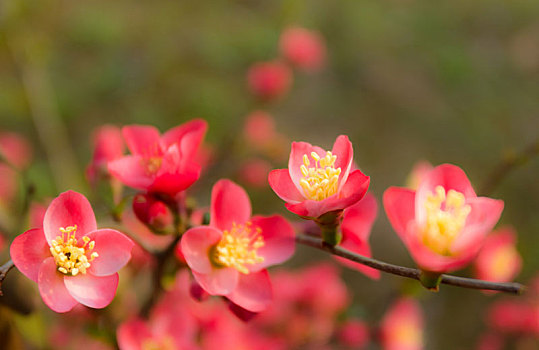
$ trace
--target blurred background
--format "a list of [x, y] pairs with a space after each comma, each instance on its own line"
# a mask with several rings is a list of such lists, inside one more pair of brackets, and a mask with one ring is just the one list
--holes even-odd
[[[222, 1], [106, 1], [0, 0], [0, 130], [18, 132], [31, 141], [35, 156], [27, 178], [35, 185], [36, 198], [52, 197], [67, 189], [90, 193], [83, 174], [92, 154], [91, 131], [102, 124], [151, 124], [163, 131], [195, 117], [207, 120], [210, 126], [206, 141], [214, 152], [214, 160], [192, 192], [200, 204], [207, 205], [212, 183], [224, 176], [243, 183], [252, 197], [255, 213], [278, 213], [293, 218], [267, 185], [257, 187], [242, 177], [239, 170], [252, 151], [241, 142], [246, 118], [255, 110], [264, 110], [274, 118], [276, 129], [289, 140], [306, 141], [329, 149], [339, 134], [348, 134], [354, 146], [355, 160], [364, 173], [371, 176], [371, 191], [379, 201], [384, 190], [390, 185], [403, 185], [415, 162], [425, 159], [433, 164], [452, 163], [463, 167], [478, 192], [498, 165], [537, 141], [539, 126], [539, 2], [535, 0], [461, 0], [434, 2], [423, 0], [360, 1], [252, 0]], [[471, 349], [485, 328], [484, 311], [491, 301], [501, 297], [446, 285], [436, 294], [415, 290], [425, 313], [427, 349]], [[516, 281], [528, 282], [539, 269], [539, 160], [533, 157], [507, 174], [488, 195], [505, 200], [505, 209], [499, 225], [512, 225], [518, 233], [518, 247], [525, 264]], [[294, 71], [290, 89], [277, 98], [261, 99], [254, 96], [247, 83], [247, 71], [255, 63], [278, 58], [281, 32], [291, 26], [301, 26], [320, 33], [327, 50], [324, 66], [314, 71]], [[417, 285], [391, 275], [383, 275], [380, 281], [373, 281], [356, 272], [342, 268], [343, 277], [354, 297], [349, 311], [370, 322], [378, 322], [392, 300], [403, 290], [418, 289]], [[374, 258], [411, 267], [413, 263], [381, 209], [370, 237]], [[329, 258], [326, 254], [302, 247], [287, 266], [302, 266], [311, 261]], [[285, 141], [283, 157], [272, 159], [272, 167], [286, 168], [289, 143]]]

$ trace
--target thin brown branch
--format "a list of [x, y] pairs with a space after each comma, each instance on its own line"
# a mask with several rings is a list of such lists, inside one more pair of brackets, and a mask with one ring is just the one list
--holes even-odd
[[14, 264], [12, 260], [10, 260], [4, 264], [0, 267], [0, 296], [2, 296], [3, 295], [1, 287], [3, 282], [6, 277], [8, 273], [14, 266]]
[[[319, 238], [301, 234], [296, 236], [296, 242], [316, 248], [347, 259], [373, 268], [385, 272], [392, 274], [417, 280], [420, 279], [421, 272], [419, 269], [411, 268], [395, 265], [370, 258], [351, 252], [339, 246], [331, 246], [326, 244]], [[522, 294], [525, 290], [525, 286], [518, 283], [498, 283], [468, 278], [454, 276], [443, 274], [441, 277], [441, 283], [444, 284], [474, 289], [490, 290], [516, 294]]]
[[488, 177], [487, 175], [485, 182], [480, 188], [480, 194], [486, 196], [490, 195], [508, 174], [519, 166], [523, 166], [531, 159], [539, 154], [539, 138], [519, 153], [508, 154], [494, 169]]

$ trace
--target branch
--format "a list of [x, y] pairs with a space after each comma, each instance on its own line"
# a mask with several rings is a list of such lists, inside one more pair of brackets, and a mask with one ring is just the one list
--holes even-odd
[[14, 266], [14, 264], [12, 260], [10, 260], [0, 267], [0, 296], [4, 295], [3, 294], [1, 288], [2, 284], [8, 273]]
[[[411, 268], [395, 265], [370, 258], [351, 252], [341, 247], [324, 244], [322, 239], [301, 234], [296, 236], [296, 242], [316, 248], [347, 259], [373, 268], [385, 272], [400, 276], [418, 280], [420, 279], [421, 272], [419, 269]], [[474, 289], [490, 290], [516, 294], [521, 294], [525, 291], [526, 287], [518, 283], [498, 283], [468, 278], [454, 276], [443, 274], [441, 277], [441, 283], [444, 284]]]
[[539, 138], [530, 145], [519, 153], [507, 155], [494, 169], [486, 179], [484, 183], [480, 188], [481, 189], [480, 193], [485, 196], [490, 194], [499, 184], [508, 173], [516, 168], [525, 164], [531, 159], [539, 153]]

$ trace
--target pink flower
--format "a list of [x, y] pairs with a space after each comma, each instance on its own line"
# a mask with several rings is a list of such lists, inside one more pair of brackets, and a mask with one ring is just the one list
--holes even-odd
[[87, 177], [90, 183], [95, 184], [99, 178], [99, 177], [108, 175], [108, 171], [107, 166], [109, 162], [123, 157], [125, 147], [121, 131], [118, 127], [111, 125], [103, 125], [94, 131], [92, 138], [94, 149], [92, 160], [86, 170]]
[[369, 340], [369, 330], [366, 322], [361, 321], [352, 319], [353, 320], [348, 320], [342, 325], [337, 334], [340, 342], [347, 347], [355, 349], [360, 349], [364, 347], [368, 344]]
[[[341, 230], [343, 237], [340, 246], [350, 251], [367, 257], [371, 257], [371, 251], [368, 239], [373, 225], [377, 215], [378, 206], [375, 197], [371, 194], [367, 194], [363, 199], [345, 210], [343, 215], [343, 219], [341, 225]], [[344, 265], [357, 270], [374, 279], [380, 279], [380, 271], [364, 265], [340, 257], [334, 256], [338, 261]]]
[[193, 161], [207, 129], [207, 122], [197, 119], [186, 123], [170, 130], [161, 136], [156, 128], [149, 126], [134, 125], [123, 127], [122, 132], [131, 154], [110, 162], [108, 166], [109, 172], [125, 184], [131, 187], [152, 192], [162, 193], [173, 196], [191, 186], [200, 176], [201, 166]]
[[182, 252], [197, 281], [209, 294], [225, 296], [234, 303], [250, 311], [259, 312], [265, 309], [271, 301], [272, 297], [271, 285], [266, 267], [272, 265], [281, 263], [289, 258], [295, 249], [293, 228], [285, 219], [277, 215], [267, 217], [257, 216], [251, 217], [251, 205], [246, 192], [236, 184], [228, 180], [220, 180], [214, 186], [212, 192], [210, 225], [192, 228], [185, 233], [181, 241]]
[[459, 167], [447, 163], [436, 167], [426, 175], [416, 191], [404, 188], [391, 187], [385, 191], [383, 201], [387, 215], [394, 229], [406, 245], [412, 256], [422, 270], [440, 273], [457, 269], [467, 264], [475, 257], [483, 242], [486, 234], [490, 232], [498, 220], [503, 209], [503, 201], [484, 197], [477, 197], [466, 175]]
[[319, 69], [324, 63], [326, 56], [326, 49], [324, 41], [319, 33], [299, 27], [292, 27], [287, 29], [282, 33], [279, 44], [282, 55], [296, 67], [309, 71], [313, 71]]
[[484, 280], [496, 282], [506, 282], [510, 281], [517, 275], [521, 268], [522, 264], [522, 259], [516, 248], [516, 233], [511, 227], [507, 227], [492, 233], [486, 237], [485, 242], [475, 261], [475, 267], [477, 278]]
[[423, 339], [423, 315], [420, 306], [414, 299], [406, 298], [402, 298], [392, 305], [384, 317], [380, 328], [382, 345], [384, 350], [418, 350], [424, 348]]
[[269, 143], [273, 142], [278, 135], [276, 130], [274, 117], [267, 112], [260, 110], [256, 110], [249, 114], [246, 119], [243, 132], [245, 138], [249, 143], [249, 144], [262, 149], [266, 147]]
[[270, 62], [262, 62], [254, 64], [249, 68], [247, 76], [248, 87], [253, 94], [259, 98], [268, 100], [282, 96], [288, 91], [292, 83], [292, 74], [288, 66], [281, 62], [277, 61]]
[[88, 200], [77, 192], [69, 191], [63, 193], [52, 201], [47, 210], [43, 222], [43, 227], [29, 230], [15, 238], [10, 248], [11, 257], [16, 267], [29, 278], [38, 283], [40, 294], [46, 305], [56, 312], [67, 312], [79, 303], [94, 308], [103, 308], [111, 302], [115, 294], [118, 283], [117, 271], [129, 261], [133, 242], [120, 232], [109, 229], [97, 229], [95, 216]]
[[6, 161], [20, 170], [26, 168], [30, 163], [32, 159], [32, 150], [31, 146], [27, 140], [19, 134], [12, 132], [0, 132], [0, 154], [4, 157]]
[[276, 194], [286, 202], [287, 209], [296, 214], [307, 218], [316, 218], [328, 212], [341, 211], [359, 201], [366, 194], [371, 179], [359, 170], [351, 171], [353, 159], [353, 150], [352, 145], [347, 136], [341, 135], [336, 140], [331, 151], [325, 151], [319, 147], [303, 142], [293, 142], [289, 160], [288, 169], [273, 170], [269, 176], [269, 184]]

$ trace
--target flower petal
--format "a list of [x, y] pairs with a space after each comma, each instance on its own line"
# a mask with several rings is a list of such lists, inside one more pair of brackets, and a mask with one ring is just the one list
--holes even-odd
[[179, 145], [182, 157], [190, 159], [194, 157], [206, 133], [208, 126], [207, 122], [202, 119], [195, 119], [171, 129], [164, 134], [161, 139], [167, 148], [174, 144], [178, 144]]
[[73, 191], [68, 191], [61, 194], [51, 202], [45, 214], [43, 225], [44, 234], [49, 243], [61, 234], [60, 228], [65, 228], [69, 226], [77, 225], [76, 238], [78, 239], [90, 232], [95, 231], [97, 227], [95, 216], [92, 208], [89, 202], [84, 195]]
[[10, 256], [18, 270], [22, 272], [27, 277], [36, 282], [38, 282], [38, 274], [43, 261], [51, 256], [49, 249], [43, 230], [41, 228], [37, 229], [31, 229], [16, 237], [13, 241], [10, 247]]
[[304, 155], [307, 155], [312, 165], [313, 160], [310, 153], [315, 152], [322, 158], [326, 156], [326, 151], [319, 147], [311, 145], [310, 143], [304, 142], [293, 142], [292, 144], [288, 167], [289, 173], [292, 180], [298, 191], [303, 194], [303, 189], [300, 184], [300, 180], [304, 177], [301, 171], [301, 167], [304, 163], [303, 159]]
[[402, 238], [406, 235], [408, 224], [415, 219], [415, 191], [406, 188], [394, 187], [389, 187], [384, 193], [383, 198], [383, 202], [387, 217], [397, 234]]
[[258, 271], [269, 266], [282, 263], [290, 258], [294, 254], [295, 248], [295, 233], [291, 224], [285, 219], [277, 214], [269, 217], [256, 216], [252, 218], [253, 228], [257, 227], [261, 229], [261, 235], [264, 240], [264, 246], [263, 246], [257, 250], [257, 254], [265, 259], [263, 262], [258, 264], [249, 266], [249, 270], [252, 272]]
[[301, 202], [305, 200], [305, 198], [301, 192], [298, 189], [290, 177], [289, 169], [277, 169], [272, 171], [271, 171], [268, 177], [269, 185], [277, 195], [283, 200], [288, 203], [296, 204]]
[[484, 237], [489, 233], [490, 233], [498, 221], [504, 208], [504, 202], [501, 200], [497, 200], [485, 197], [478, 197], [467, 200], [466, 204], [471, 206], [471, 211], [467, 218], [465, 226], [462, 233], [458, 237], [453, 244], [451, 248], [452, 253], [456, 253], [475, 248], [479, 249], [483, 242]]
[[210, 272], [206, 274], [202, 274], [192, 270], [193, 275], [202, 288], [210, 295], [226, 295], [232, 292], [237, 286], [240, 273], [236, 270], [232, 268], [222, 267], [224, 268], [213, 268]]
[[110, 174], [126, 185], [133, 188], [144, 190], [148, 189], [151, 185], [154, 179], [154, 175], [150, 174], [148, 170], [144, 165], [144, 159], [140, 156], [136, 155], [134, 156], [125, 156], [116, 160], [112, 161], [108, 163], [108, 170]]
[[96, 252], [100, 255], [92, 261], [89, 270], [90, 273], [96, 276], [105, 276], [113, 274], [127, 264], [131, 257], [131, 251], [134, 245], [133, 241], [123, 234], [115, 230], [109, 229], [102, 229], [89, 233], [88, 237], [96, 243], [93, 252]]
[[187, 159], [182, 158], [178, 145], [173, 145], [166, 151], [162, 160], [162, 164], [156, 176], [154, 181], [150, 187], [150, 191], [155, 192], [166, 193], [173, 196], [191, 186], [199, 178], [201, 170], [201, 166]]
[[343, 235], [352, 235], [357, 237], [361, 241], [366, 243], [377, 215], [378, 206], [375, 198], [372, 194], [368, 193], [363, 199], [345, 210], [341, 226], [341, 230], [343, 231]]
[[273, 297], [273, 293], [270, 279], [267, 270], [263, 270], [259, 272], [240, 276], [237, 286], [234, 291], [226, 296], [232, 302], [245, 309], [252, 312], [260, 312], [266, 309], [271, 304]]
[[221, 230], [228, 230], [232, 227], [233, 223], [242, 224], [248, 221], [251, 216], [251, 204], [248, 196], [243, 188], [231, 181], [225, 179], [217, 182], [212, 189], [211, 208], [210, 225], [218, 228]]
[[341, 173], [339, 176], [339, 185], [338, 192], [340, 191], [346, 182], [352, 166], [353, 160], [353, 149], [352, 144], [347, 136], [341, 134], [336, 140], [333, 146], [332, 153], [333, 155], [337, 156], [334, 166], [336, 168], [341, 168]]
[[145, 157], [151, 157], [160, 156], [162, 153], [160, 145], [160, 133], [155, 127], [143, 125], [130, 125], [122, 128], [122, 133], [129, 149], [133, 155], [139, 155]]
[[222, 239], [222, 232], [213, 227], [207, 226], [199, 226], [188, 230], [182, 237], [180, 244], [181, 244], [181, 250], [186, 261], [190, 268], [194, 271], [205, 274], [210, 273], [214, 268], [209, 258], [210, 251], [211, 247], [217, 244]]
[[38, 285], [41, 296], [46, 305], [54, 311], [60, 313], [69, 311], [78, 303], [69, 293], [64, 283], [64, 275], [57, 271], [57, 267], [54, 258], [50, 257], [43, 261], [38, 274]]
[[82, 304], [94, 308], [103, 308], [110, 304], [116, 294], [119, 278], [117, 273], [107, 276], [96, 276], [86, 273], [88, 274], [80, 274], [76, 276], [65, 276], [64, 279], [65, 285], [72, 297]]

